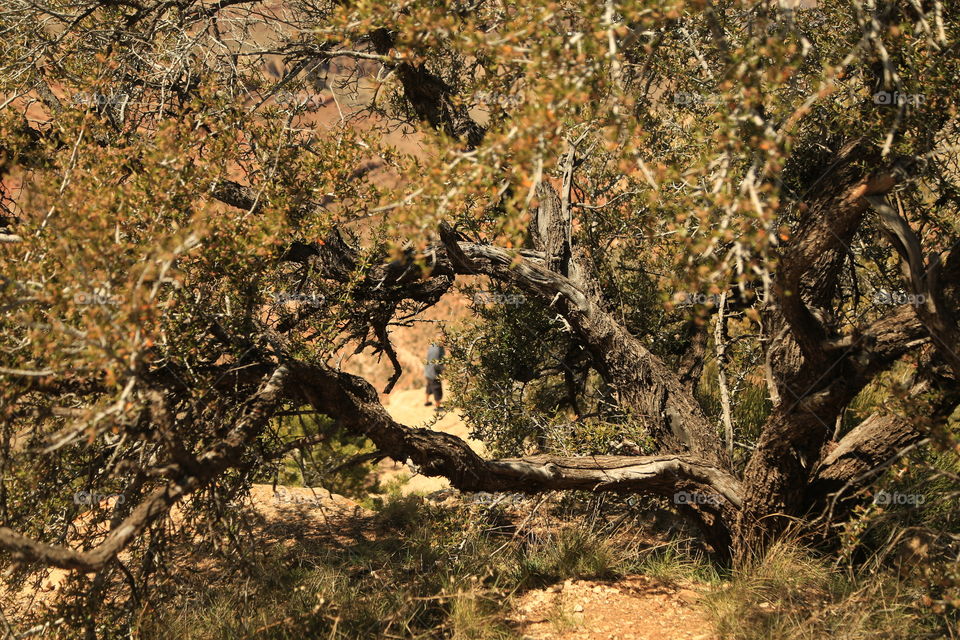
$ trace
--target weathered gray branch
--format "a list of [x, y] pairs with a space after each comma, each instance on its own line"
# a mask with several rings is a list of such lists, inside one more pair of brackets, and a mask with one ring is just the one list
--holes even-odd
[[247, 409], [232, 430], [197, 459], [191, 470], [155, 491], [140, 504], [93, 549], [80, 551], [68, 547], [52, 545], [34, 540], [6, 527], [0, 527], [0, 548], [4, 548], [16, 559], [23, 561], [36, 561], [66, 569], [88, 571], [99, 570], [114, 558], [154, 521], [167, 513], [172, 506], [191, 493], [205, 486], [231, 466], [237, 463], [246, 446], [257, 437], [272, 415], [283, 396], [282, 391], [289, 377], [289, 368], [280, 365], [272, 374], [262, 387], [249, 401]]
[[680, 494], [690, 494], [694, 499], [680, 502], [685, 510], [692, 511], [719, 552], [724, 554], [729, 544], [729, 524], [734, 521], [743, 496], [740, 482], [720, 466], [692, 455], [670, 454], [647, 456], [600, 456], [566, 457], [545, 455], [514, 459], [484, 460], [461, 439], [453, 435], [428, 429], [407, 427], [394, 421], [382, 406], [374, 388], [362, 378], [322, 366], [297, 363], [291, 365], [303, 398], [317, 411], [331, 416], [347, 429], [370, 438], [381, 452], [397, 460], [409, 460], [425, 475], [446, 477], [457, 488], [467, 491], [516, 491], [532, 493], [562, 489], [578, 489], [598, 491], [644, 492], [675, 499]]
[[[900, 255], [909, 290], [915, 298], [916, 313], [933, 339], [933, 344], [944, 360], [949, 363], [955, 374], [960, 378], [960, 325], [951, 310], [941, 285], [944, 262], [940, 256], [935, 256], [929, 263], [925, 263], [919, 239], [906, 220], [881, 197], [867, 197], [868, 202], [879, 217], [890, 241]], [[958, 253], [951, 252], [946, 261], [950, 276], [956, 277]]]

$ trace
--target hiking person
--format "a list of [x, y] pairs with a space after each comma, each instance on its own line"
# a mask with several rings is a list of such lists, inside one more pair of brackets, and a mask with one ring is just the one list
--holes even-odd
[[442, 409], [442, 398], [443, 394], [442, 385], [440, 378], [442, 371], [442, 366], [441, 361], [445, 353], [443, 346], [433, 341], [428, 349], [424, 371], [426, 382], [426, 387], [425, 392], [426, 396], [424, 406], [432, 406], [431, 395], [436, 399], [436, 406], [438, 411]]

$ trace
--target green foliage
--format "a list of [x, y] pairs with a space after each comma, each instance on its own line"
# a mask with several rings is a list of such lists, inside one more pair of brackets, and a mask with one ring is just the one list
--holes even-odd
[[449, 364], [446, 374], [451, 383], [456, 405], [472, 428], [472, 435], [485, 443], [494, 455], [521, 455], [531, 452], [558, 452], [566, 454], [604, 454], [612, 452], [624, 438], [643, 444], [646, 434], [611, 401], [606, 384], [590, 368], [589, 356], [561, 320], [533, 298], [509, 291], [480, 291], [470, 288], [465, 291], [474, 297], [473, 318], [448, 330]]
[[260, 637], [282, 639], [309, 636], [336, 638], [364, 638], [394, 635], [405, 637], [443, 637], [470, 640], [504, 639], [518, 637], [503, 623], [503, 609], [508, 606], [514, 586], [510, 578], [514, 569], [513, 550], [499, 549], [502, 539], [484, 526], [485, 510], [467, 507], [450, 510], [429, 505], [414, 497], [396, 497], [385, 502], [376, 520], [377, 534], [340, 549], [324, 544], [297, 543], [293, 548], [274, 547], [265, 554], [243, 586], [229, 583], [213, 590], [197, 593], [201, 598], [188, 608], [171, 605], [144, 620], [139, 632], [157, 638], [238, 638], [257, 631]]
[[538, 528], [512, 536], [516, 522], [505, 517], [502, 507], [466, 505], [449, 508], [427, 503], [415, 496], [393, 496], [385, 501], [370, 524], [375, 529], [343, 546], [301, 541], [261, 550], [246, 577], [217, 582], [212, 590], [207, 583], [188, 582], [181, 591], [180, 602], [167, 601], [143, 618], [138, 631], [148, 637], [233, 640], [254, 633], [263, 638], [283, 639], [307, 636], [338, 638], [365, 638], [392, 635], [414, 638], [438, 637], [478, 640], [517, 638], [518, 634], [504, 623], [516, 592], [573, 578], [617, 578], [628, 566], [633, 548], [616, 547], [590, 519], [566, 512], [567, 526]]
[[916, 604], [917, 593], [903, 587], [889, 574], [871, 573], [851, 577], [831, 566], [828, 561], [791, 542], [775, 545], [761, 558], [755, 558], [738, 568], [733, 577], [708, 596], [706, 604], [721, 637], [742, 640], [777, 638], [795, 640], [831, 637], [840, 640], [865, 640], [879, 637], [903, 640], [926, 636], [935, 637], [947, 632], [949, 622], [931, 615]]
[[689, 540], [672, 540], [643, 551], [630, 565], [631, 572], [675, 582], [683, 580], [692, 580], [720, 587], [722, 577], [729, 577], [729, 571], [717, 566], [700, 550], [689, 544]]
[[949, 544], [960, 532], [960, 514], [957, 509], [960, 469], [955, 452], [935, 448], [915, 451], [893, 466], [877, 483], [869, 500], [855, 510], [855, 517], [843, 526], [840, 537], [842, 543], [838, 557], [849, 566], [852, 573], [867, 571], [896, 571], [901, 583], [919, 598], [921, 613], [955, 624], [960, 623], [960, 566]]
[[541, 534], [529, 545], [524, 555], [517, 560], [516, 577], [518, 584], [529, 587], [554, 583], [569, 578], [586, 578], [605, 579], [619, 576], [624, 564], [617, 552], [602, 535], [584, 524], [580, 524]]
[[[571, 238], [600, 283], [597, 293], [628, 329], [673, 367], [691, 343], [687, 330], [709, 310], [675, 305], [677, 294], [714, 294], [736, 283], [753, 292], [735, 313], [729, 373], [737, 440], [753, 445], [770, 410], [761, 358], [773, 337], [763, 322], [780, 253], [844, 144], [859, 141], [849, 177], [859, 179], [897, 164], [910, 170], [891, 195], [923, 236], [924, 252], [944, 252], [960, 236], [957, 136], [960, 24], [956, 10], [920, 15], [930, 2], [822, 0], [810, 11], [783, 11], [777, 3], [681, 0], [478, 2], [290, 1], [279, 20], [256, 3], [8, 1], [0, 11], [0, 203], [5, 241], [0, 243], [0, 364], [1, 522], [42, 541], [88, 548], [169, 478], [170, 468], [204, 454], [242, 421], [265, 368], [290, 356], [330, 365], [349, 348], [380, 350], [391, 322], [408, 322], [437, 300], [432, 292], [409, 300], [396, 284], [366, 280], [375, 266], [396, 264], [434, 243], [438, 222], [447, 221], [474, 242], [526, 249], [538, 183], [562, 184], [567, 146], [579, 139], [578, 169], [571, 188]], [[361, 637], [387, 632], [428, 634], [440, 625], [451, 637], [496, 637], [492, 605], [507, 587], [571, 575], [611, 575], [618, 559], [592, 532], [562, 530], [487, 573], [494, 545], [466, 516], [429, 516], [388, 501], [384, 512], [409, 539], [384, 541], [379, 551], [413, 569], [409, 592], [389, 588], [409, 578], [397, 568], [389, 581], [350, 573], [371, 558], [332, 551], [311, 567], [293, 555], [263, 559], [254, 602], [241, 588], [203, 593], [205, 606], [159, 616], [184, 637], [300, 634]], [[459, 409], [493, 454], [599, 454], [650, 447], [645, 435], [548, 301], [474, 305], [475, 320], [451, 331], [449, 373]], [[314, 485], [359, 497], [370, 489], [370, 463], [330, 471], [371, 448], [368, 441], [313, 418], [282, 421], [253, 436], [234, 468], [184, 506], [206, 549], [227, 549], [242, 529], [228, 506], [257, 478]], [[836, 605], [824, 620], [848, 620], [855, 599], [818, 566], [794, 555], [757, 563], [758, 583], [743, 577], [743, 591], [776, 600], [773, 615], [742, 599], [721, 615], [722, 625], [749, 619], [758, 633], [791, 633], [791, 610], [807, 622], [815, 608], [805, 589]], [[834, 308], [838, 337], [890, 311], [873, 294], [903, 288], [899, 259], [871, 217], [852, 240]], [[955, 423], [930, 433], [939, 448], [890, 471], [883, 487], [930, 493], [922, 509], [890, 510], [902, 526], [957, 528], [957, 509], [942, 497], [955, 490]], [[900, 370], [860, 393], [840, 424], [839, 436], [876, 409], [892, 406], [925, 428], [925, 396], [904, 401]], [[336, 226], [343, 242], [360, 247], [340, 279], [325, 277], [329, 263], [280, 260], [288, 248], [320, 246]], [[129, 548], [140, 583], [152, 585], [156, 566], [166, 566], [167, 523], [157, 522]], [[706, 412], [720, 423], [716, 368], [708, 362], [697, 390]], [[285, 103], [279, 92], [328, 92], [337, 113]], [[124, 503], [82, 510], [71, 497], [79, 490], [125, 495]], [[854, 530], [850, 547], [881, 548], [893, 529]], [[468, 115], [483, 123], [483, 141], [465, 141], [456, 129]], [[861, 628], [897, 636], [894, 622], [873, 611]], [[239, 203], [216, 197], [229, 179], [246, 188]], [[283, 455], [291, 438], [327, 436], [296, 454]], [[279, 80], [267, 78], [265, 65], [279, 61], [299, 71]], [[954, 599], [949, 587], [926, 594], [943, 606]], [[776, 580], [796, 569], [795, 597]], [[432, 110], [415, 101], [417, 89], [430, 93]], [[84, 512], [93, 519], [81, 534], [73, 525]], [[828, 636], [833, 621], [807, 627]], [[219, 619], [239, 610], [235, 627]], [[886, 105], [877, 95], [910, 98]]]
[[303, 415], [280, 418], [274, 436], [284, 442], [302, 439], [320, 439], [317, 443], [293, 451], [283, 458], [279, 467], [261, 469], [259, 477], [261, 481], [285, 485], [315, 487], [320, 486], [334, 493], [350, 497], [361, 498], [372, 492], [376, 493], [379, 489], [375, 480], [371, 478], [375, 465], [373, 460], [354, 462], [375, 451], [375, 446], [367, 438], [349, 433], [324, 416]]
[[[450, 365], [446, 371], [457, 405], [472, 428], [472, 436], [483, 441], [497, 455], [523, 454], [533, 442], [542, 441], [548, 423], [563, 416], [562, 397], [558, 397], [557, 388], [561, 383], [556, 372], [545, 375], [544, 370], [561, 368], [564, 354], [569, 347], [569, 339], [558, 322], [550, 318], [542, 307], [532, 299], [516, 292], [467, 289], [466, 293], [472, 296], [475, 318], [447, 334]], [[533, 414], [529, 408], [535, 401], [542, 414]]]

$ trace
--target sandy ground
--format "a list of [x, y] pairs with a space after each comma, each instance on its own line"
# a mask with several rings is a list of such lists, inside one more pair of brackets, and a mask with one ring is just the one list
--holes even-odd
[[[706, 587], [692, 583], [673, 583], [645, 576], [629, 576], [616, 582], [601, 582], [586, 580], [568, 580], [562, 584], [526, 592], [520, 598], [513, 616], [509, 621], [528, 640], [715, 640], [709, 621], [695, 606]], [[484, 453], [483, 444], [469, 438], [469, 428], [455, 412], [445, 412], [438, 418], [433, 407], [425, 407], [423, 389], [407, 389], [381, 398], [392, 418], [410, 427], [427, 427], [453, 434], [465, 439], [480, 455]], [[427, 494], [450, 486], [445, 479], [414, 475], [401, 488], [402, 494]], [[411, 475], [406, 466], [384, 460], [380, 468], [382, 482]]]
[[[389, 413], [396, 421], [410, 427], [430, 428], [452, 434], [464, 439], [479, 455], [485, 455], [484, 444], [469, 437], [469, 428], [455, 411], [445, 411], [438, 413], [433, 406], [424, 406], [424, 390], [415, 388], [395, 391], [388, 396], [381, 396], [381, 400]], [[402, 494], [427, 494], [450, 487], [449, 483], [446, 479], [416, 475], [404, 464], [390, 460], [385, 460], [379, 465], [378, 474], [381, 483], [407, 478], [400, 490]]]
[[[616, 581], [574, 580], [522, 593], [504, 611], [505, 621], [524, 638], [530, 640], [716, 640], [708, 620], [696, 605], [708, 587], [690, 582], [673, 582], [635, 574]], [[350, 546], [351, 540], [369, 536], [373, 514], [348, 498], [317, 488], [253, 485], [250, 496], [250, 505], [264, 544], [288, 544], [313, 538]], [[37, 589], [31, 587], [18, 594], [14, 608], [25, 614], [28, 609], [37, 610], [54, 599], [66, 575], [62, 570], [51, 570], [44, 576]], [[414, 425], [429, 423], [430, 408], [424, 406], [416, 390], [397, 394], [391, 410], [396, 417]], [[404, 486], [404, 493], [429, 492], [444, 486], [439, 480], [416, 476]], [[448, 413], [436, 426], [465, 436], [465, 426], [457, 416]], [[405, 473], [405, 466], [394, 472], [398, 476]], [[9, 615], [9, 598], [3, 609]]]
[[544, 589], [528, 591], [521, 596], [512, 622], [525, 638], [532, 640], [716, 640], [706, 616], [694, 606], [700, 599], [705, 587], [692, 583], [673, 583], [645, 576], [629, 576], [614, 582], [602, 582], [587, 580], [570, 580]]

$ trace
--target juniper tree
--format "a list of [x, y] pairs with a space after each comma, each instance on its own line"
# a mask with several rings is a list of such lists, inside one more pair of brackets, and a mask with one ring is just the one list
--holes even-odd
[[[337, 429], [370, 439], [379, 455], [407, 461], [465, 491], [607, 491], [659, 495], [697, 523], [719, 556], [742, 555], [778, 537], [792, 521], [842, 523], [885, 469], [912, 447], [949, 447], [960, 372], [957, 126], [958, 18], [940, 2], [825, 0], [812, 10], [791, 10], [769, 2], [550, 2], [400, 3], [231, 0], [9, 1], [0, 10], [3, 162], [2, 407], [0, 545], [16, 559], [105, 575], [125, 549], [142, 562], [130, 575], [145, 576], [171, 506], [184, 502], [213, 511], [246, 489], [257, 471], [328, 436], [323, 430], [284, 440], [276, 417], [296, 411], [326, 417]], [[490, 441], [510, 442], [511, 457], [484, 459], [456, 436], [395, 422], [369, 381], [338, 369], [335, 355], [347, 348], [383, 355], [395, 366], [388, 393], [403, 370], [391, 343], [391, 328], [415, 318], [457, 288], [477, 284], [519, 299], [476, 310], [476, 322], [460, 336], [508, 336], [504, 349], [529, 354], [523, 368], [507, 372], [454, 339], [453, 366], [462, 380], [530, 384], [515, 400], [531, 419], [499, 421], [493, 399], [461, 392], [463, 411]], [[569, 444], [602, 422], [631, 437], [631, 447], [597, 444], [564, 456], [548, 433], [561, 427]], [[93, 510], [95, 526], [74, 532], [76, 491], [126, 497]], [[764, 408], [749, 428], [738, 408], [749, 394]], [[855, 422], [849, 411], [867, 389], [883, 391]]]

